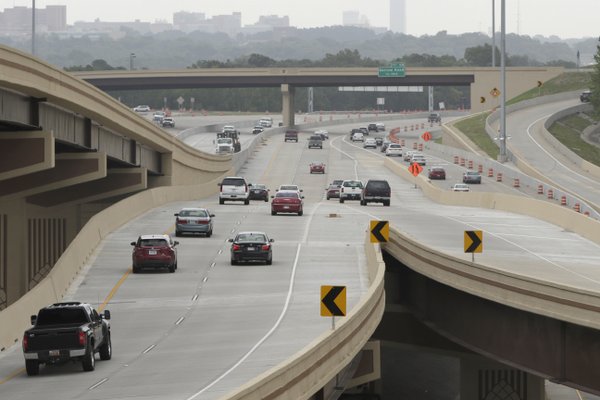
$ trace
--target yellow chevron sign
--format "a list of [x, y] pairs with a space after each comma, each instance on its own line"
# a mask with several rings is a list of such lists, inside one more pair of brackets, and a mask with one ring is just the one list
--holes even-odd
[[482, 253], [483, 243], [483, 234], [481, 230], [476, 231], [464, 231], [464, 253]]
[[346, 286], [329, 286], [323, 285], [321, 288], [320, 316], [346, 316]]

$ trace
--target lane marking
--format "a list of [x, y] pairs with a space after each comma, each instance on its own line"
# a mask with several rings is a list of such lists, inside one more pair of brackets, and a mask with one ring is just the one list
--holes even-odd
[[21, 368], [11, 373], [5, 378], [1, 380], [0, 381], [0, 385], [1, 385], [11, 380], [17, 376], [25, 372], [25, 368]]
[[197, 294], [195, 294], [192, 299], [192, 302], [194, 302], [198, 299], [199, 295]]
[[285, 303], [278, 319], [269, 331], [243, 356], [231, 367], [212, 382], [185, 400], [191, 400], [195, 399], [200, 395], [208, 390], [223, 379], [238, 367], [264, 343], [275, 331], [279, 326], [285, 315], [291, 301], [295, 277], [298, 264], [299, 256], [302, 244], [298, 243], [297, 249], [292, 270], [292, 272], [289, 283], [288, 291]]
[[120, 279], [117, 283], [111, 290], [102, 303], [98, 308], [99, 313], [100, 312], [104, 311], [103, 310], [113, 297], [116, 293], [120, 287], [131, 273], [132, 269], [130, 268]]
[[204, 277], [203, 279], [203, 283], [206, 283], [208, 281], [208, 277]]
[[108, 378], [105, 378], [101, 380], [95, 384], [88, 388], [90, 389], [87, 390], [92, 390], [96, 388], [101, 385], [107, 381], [108, 381]]
[[183, 321], [186, 318], [182, 316], [182, 317], [179, 318], [175, 323], [175, 325], [180, 325]]
[[148, 347], [148, 348], [144, 350], [142, 354], [146, 354], [156, 347], [156, 345], [154, 344]]

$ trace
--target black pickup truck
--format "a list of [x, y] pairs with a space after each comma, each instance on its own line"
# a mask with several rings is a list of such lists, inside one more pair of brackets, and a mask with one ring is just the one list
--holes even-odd
[[24, 332], [22, 344], [27, 374], [32, 375], [39, 375], [39, 364], [54, 364], [63, 363], [69, 360], [82, 362], [83, 371], [91, 371], [95, 369], [95, 353], [99, 353], [102, 360], [109, 360], [112, 355], [109, 318], [111, 313], [106, 309], [101, 315], [89, 304], [77, 302], [64, 302], [50, 305], [39, 310], [38, 315], [30, 316], [33, 327]]

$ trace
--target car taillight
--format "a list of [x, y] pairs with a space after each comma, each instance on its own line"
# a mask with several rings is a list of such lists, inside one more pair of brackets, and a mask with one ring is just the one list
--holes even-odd
[[239, 250], [240, 250], [240, 246], [237, 244], [233, 244], [232, 246], [232, 250], [236, 251]]
[[24, 334], [22, 342], [23, 351], [27, 351], [28, 349], [28, 338], [27, 334]]
[[210, 222], [206, 220], [199, 220], [198, 219], [197, 224], [204, 225], [208, 224]]
[[264, 251], [268, 251], [270, 249], [270, 245], [268, 244], [264, 245], [262, 245], [262, 250]]
[[79, 331], [78, 333], [78, 337], [79, 345], [84, 346], [86, 343], [86, 333], [82, 331]]
[[179, 219], [179, 217], [176, 221], [177, 224], [186, 224], [187, 222], [187, 220], [183, 219]]

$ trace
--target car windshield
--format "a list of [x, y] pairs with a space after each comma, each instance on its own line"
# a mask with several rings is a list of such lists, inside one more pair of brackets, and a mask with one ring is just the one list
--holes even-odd
[[344, 185], [346, 187], [358, 188], [362, 188], [363, 187], [362, 182], [358, 181], [351, 181], [349, 182], [345, 182]]
[[266, 187], [265, 185], [261, 184], [255, 184], [251, 187], [254, 189], [265, 189]]
[[278, 192], [276, 195], [277, 198], [298, 198], [298, 194], [295, 192]]
[[332, 185], [334, 185], [338, 186], [342, 184], [343, 182], [343, 180], [334, 180], [332, 183]]
[[197, 210], [184, 210], [180, 211], [179, 216], [188, 217], [207, 217], [208, 215], [207, 211], [205, 210], [199, 209]]
[[169, 245], [165, 239], [156, 238], [152, 238], [150, 239], [141, 239], [139, 242], [139, 246], [146, 247], [165, 247]]
[[401, 145], [397, 144], [390, 144], [389, 146], [390, 150], [391, 148], [395, 148], [397, 149], [401, 148]]
[[298, 187], [295, 185], [284, 185], [280, 186], [279, 190], [298, 190]]
[[370, 181], [372, 182], [368, 182], [367, 186], [370, 188], [381, 189], [386, 189], [390, 186], [389, 185], [387, 182], [383, 181]]
[[264, 234], [258, 233], [242, 233], [237, 236], [236, 241], [241, 243], [246, 242], [266, 242], [266, 238]]

